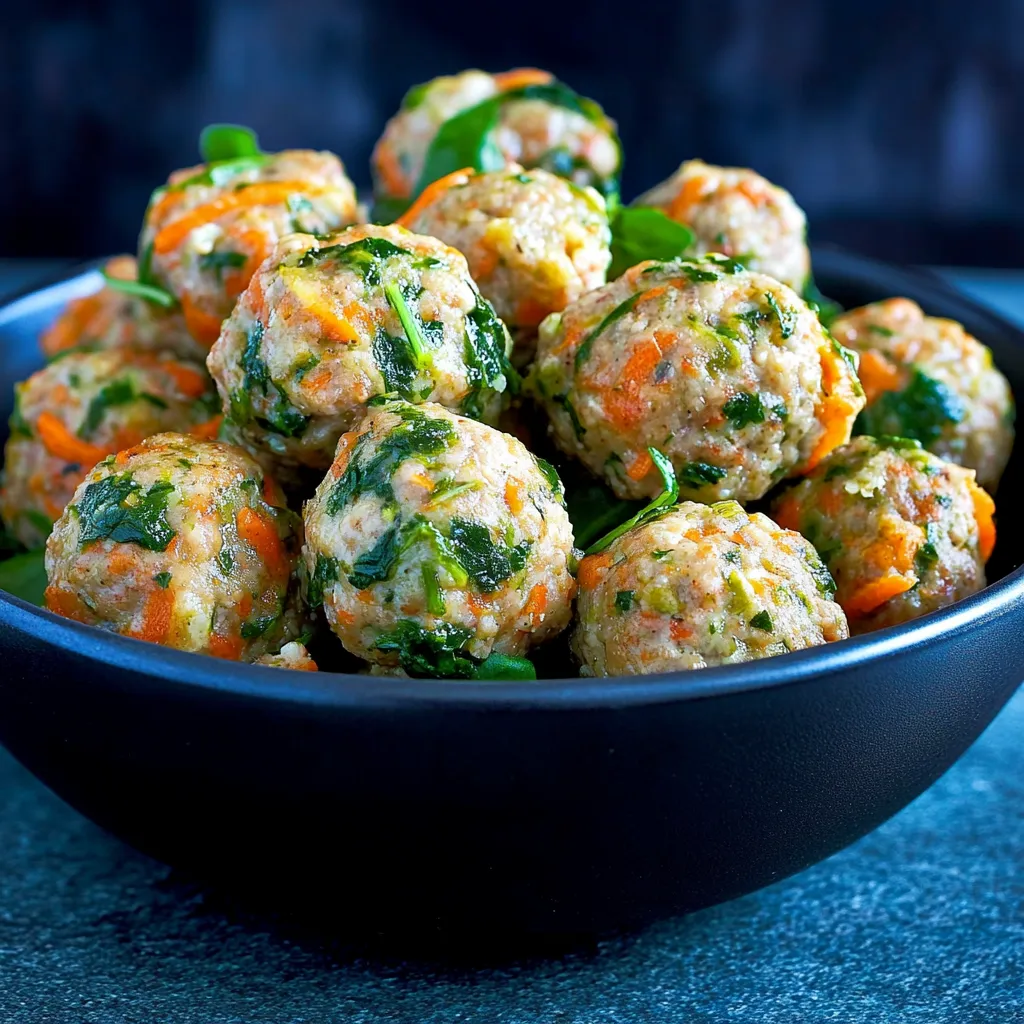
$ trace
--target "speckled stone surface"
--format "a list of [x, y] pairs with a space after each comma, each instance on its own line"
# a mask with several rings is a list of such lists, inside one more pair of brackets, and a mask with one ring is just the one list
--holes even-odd
[[968, 754], [926, 794], [875, 833], [818, 866], [751, 896], [577, 954], [481, 970], [375, 960], [231, 908], [107, 836], [56, 799], [5, 754], [0, 752], [0, 1020], [5, 1024], [84, 1022], [91, 1024], [294, 1024], [404, 1022], [411, 1024], [610, 1024], [735, 1022], [749, 1024], [832, 1021], [855, 1024], [897, 1021], [1003, 1024], [1024, 1018], [1024, 699], [1023, 689]]

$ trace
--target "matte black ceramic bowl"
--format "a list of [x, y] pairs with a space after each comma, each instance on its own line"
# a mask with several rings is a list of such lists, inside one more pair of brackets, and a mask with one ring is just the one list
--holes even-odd
[[[0, 595], [0, 740], [69, 804], [141, 850], [201, 875], [286, 899], [311, 899], [342, 927], [368, 917], [374, 926], [448, 926], [474, 936], [605, 931], [726, 900], [802, 869], [861, 837], [918, 795], [955, 761], [1007, 700], [1022, 676], [1021, 638], [1024, 633], [1024, 545], [1013, 526], [1020, 458], [1015, 458], [999, 496], [1002, 525], [989, 589], [955, 607], [877, 634], [750, 664], [681, 674], [598, 681], [458, 683], [296, 673], [229, 664], [101, 633]], [[1024, 393], [1024, 335], [930, 276], [824, 250], [814, 261], [821, 288], [847, 306], [896, 294], [914, 297], [928, 312], [957, 319], [990, 346], [1018, 394]], [[97, 285], [93, 272], [30, 294], [0, 310], [0, 413], [10, 411], [12, 385], [40, 364], [35, 336], [66, 300]]]

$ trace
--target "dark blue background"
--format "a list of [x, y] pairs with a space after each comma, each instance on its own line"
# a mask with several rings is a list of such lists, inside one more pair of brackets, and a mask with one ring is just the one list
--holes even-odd
[[194, 161], [196, 133], [209, 120], [230, 120], [254, 125], [267, 147], [312, 146], [338, 151], [359, 185], [368, 184], [367, 162], [373, 142], [409, 84], [469, 66], [497, 70], [520, 64], [542, 65], [601, 102], [619, 122], [627, 154], [624, 193], [628, 198], [669, 173], [686, 156], [749, 165], [790, 188], [810, 215], [814, 239], [845, 242], [874, 255], [900, 260], [1013, 266], [1024, 263], [1024, 2], [993, 0], [974, 5], [948, 0], [864, 0], [860, 2], [709, 0], [648, 4], [534, 2], [453, 4], [435, 0], [176, 0], [172, 3], [108, 0], [91, 4], [44, 2], [5, 5], [0, 45], [0, 255], [90, 256], [132, 247], [147, 194], [171, 168]]

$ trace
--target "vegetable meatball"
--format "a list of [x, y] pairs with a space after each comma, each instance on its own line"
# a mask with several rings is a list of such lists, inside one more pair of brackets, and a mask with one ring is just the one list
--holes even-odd
[[412, 402], [434, 401], [477, 418], [497, 421], [507, 383], [518, 380], [507, 359], [512, 345], [507, 330], [472, 282], [464, 256], [440, 242], [396, 227], [357, 226], [325, 240], [299, 234], [285, 237], [276, 254], [259, 269], [225, 325], [208, 361], [230, 422], [246, 445], [272, 454], [282, 464], [328, 468], [340, 435], [361, 420], [368, 400], [392, 392]]
[[29, 548], [40, 547], [76, 489], [95, 464], [112, 453], [137, 443], [151, 434], [174, 429], [212, 437], [219, 423], [212, 383], [201, 365], [162, 355], [128, 349], [113, 349], [99, 352], [69, 351], [16, 387], [14, 412], [11, 418], [0, 491], [0, 514], [10, 531]]
[[834, 337], [860, 354], [860, 375], [868, 404], [855, 425], [854, 433], [903, 436], [918, 439], [923, 446], [951, 461], [975, 470], [980, 484], [994, 491], [1009, 458], [1014, 438], [1015, 405], [1007, 379], [993, 365], [990, 350], [965, 331], [958, 322], [927, 316], [917, 304], [906, 298], [895, 298], [856, 309], [836, 318], [831, 327]]
[[906, 621], [969, 596], [985, 586], [984, 566], [995, 544], [994, 502], [975, 481], [975, 474], [927, 452], [913, 439], [859, 437], [834, 452], [808, 477], [775, 501], [773, 517], [786, 528], [798, 530], [814, 545], [837, 581], [837, 599], [848, 615], [852, 632], [861, 633]]
[[598, 554], [588, 555], [579, 565], [578, 619], [570, 643], [585, 675], [599, 676], [653, 673], [748, 661], [841, 639], [848, 635], [846, 619], [833, 599], [834, 584], [810, 543], [798, 534], [779, 528], [763, 514], [748, 514], [734, 501], [722, 501], [709, 506], [686, 501], [661, 517], [626, 532]]
[[292, 149], [275, 154], [261, 154], [174, 171], [167, 185], [153, 193], [140, 236], [140, 279], [165, 288], [181, 305], [184, 320], [192, 336], [207, 348], [216, 340], [222, 322], [256, 270], [284, 234], [298, 231], [325, 235], [357, 220], [355, 191], [339, 159], [331, 153]]
[[542, 322], [531, 386], [548, 411], [555, 443], [605, 479], [621, 499], [657, 494], [659, 483], [646, 448], [654, 447], [670, 457], [684, 495], [704, 501], [732, 498], [745, 502], [762, 497], [780, 478], [807, 472], [831, 450], [848, 440], [855, 417], [864, 404], [851, 356], [829, 337], [812, 310], [791, 289], [764, 275], [745, 271], [726, 257], [642, 263]]
[[696, 236], [693, 251], [699, 254], [715, 252], [733, 257], [750, 269], [770, 276], [786, 284], [799, 293], [803, 292], [810, 273], [810, 259], [806, 241], [806, 217], [789, 193], [751, 170], [712, 166], [696, 159], [683, 163], [672, 176], [637, 199], [635, 205], [656, 207], [692, 230]]
[[[136, 344], [137, 338], [133, 297], [106, 284], [93, 294], [71, 300], [55, 321], [40, 335], [40, 345], [46, 357], [52, 357], [66, 350], [79, 347], [100, 348], [112, 348]], [[105, 273], [116, 280], [133, 281], [136, 277], [136, 264], [133, 256], [124, 255], [112, 258], [103, 269]]]
[[605, 200], [593, 189], [579, 187], [539, 168], [527, 173], [514, 166], [505, 171], [449, 176], [443, 189], [428, 189], [401, 221], [416, 232], [437, 237], [466, 255], [472, 277], [515, 337], [517, 362], [529, 361], [535, 344], [537, 326], [549, 313], [559, 311], [589, 291], [604, 284], [610, 257], [610, 235]]
[[391, 401], [372, 408], [357, 430], [342, 436], [332, 468], [304, 510], [310, 605], [323, 605], [329, 624], [348, 651], [368, 661], [416, 676], [470, 677], [489, 655], [521, 655], [530, 647], [562, 631], [569, 622], [575, 586], [572, 530], [563, 504], [562, 487], [555, 471], [512, 437], [434, 405]]
[[[187, 359], [203, 360], [208, 349], [199, 345], [190, 335], [180, 310], [168, 309], [140, 297], [134, 289], [137, 284], [137, 265], [134, 257], [125, 255], [112, 258], [102, 270], [108, 282], [92, 294], [71, 301], [40, 337], [40, 345], [45, 355], [51, 358], [73, 349], [93, 350], [128, 347], [159, 352], [170, 352]], [[117, 283], [124, 282], [125, 291]]]
[[[592, 185], [605, 195], [615, 194], [622, 155], [614, 124], [594, 101], [585, 99], [543, 70], [517, 69], [494, 76], [476, 69], [438, 78], [409, 90], [398, 113], [391, 118], [373, 152], [372, 165], [375, 195], [379, 201], [408, 200], [432, 181], [463, 166], [467, 154], [480, 170], [496, 170], [514, 163], [530, 168], [541, 167], [583, 186]], [[462, 162], [450, 166], [453, 151]]]
[[102, 461], [86, 478], [54, 528], [46, 547], [46, 607], [64, 616], [111, 631], [181, 649], [234, 660], [254, 661], [298, 636], [303, 628], [295, 570], [301, 546], [301, 520], [286, 508], [278, 487], [243, 450], [229, 445], [164, 432]]

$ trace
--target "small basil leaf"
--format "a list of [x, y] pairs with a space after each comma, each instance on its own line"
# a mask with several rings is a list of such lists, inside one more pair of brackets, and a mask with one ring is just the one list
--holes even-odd
[[476, 680], [537, 680], [536, 668], [531, 661], [525, 658], [496, 653], [492, 653], [478, 665], [473, 670], [472, 678]]
[[261, 155], [257, 137], [254, 131], [244, 126], [229, 124], [210, 124], [203, 129], [199, 138], [199, 150], [203, 162], [208, 164], [245, 157]]
[[611, 224], [612, 239], [611, 244], [612, 260], [608, 274], [609, 280], [615, 279], [630, 267], [646, 260], [670, 261], [684, 255], [696, 238], [688, 227], [673, 220], [659, 209], [652, 207], [619, 207]]
[[414, 194], [419, 195], [426, 186], [450, 173], [466, 167], [471, 167], [478, 171], [500, 171], [505, 165], [505, 158], [492, 139], [505, 96], [496, 96], [461, 112], [443, 123], [430, 145]]

